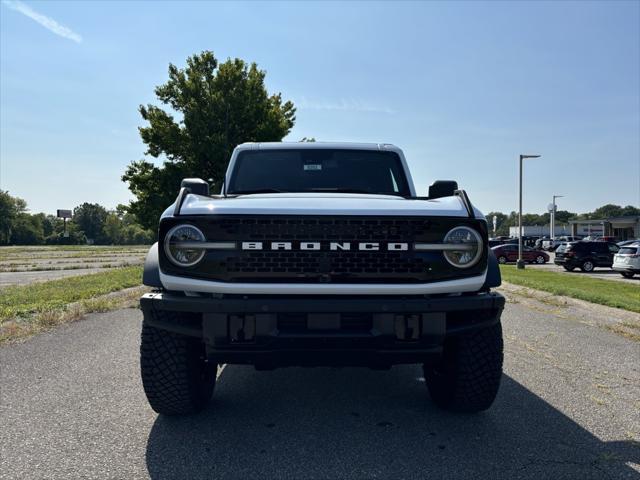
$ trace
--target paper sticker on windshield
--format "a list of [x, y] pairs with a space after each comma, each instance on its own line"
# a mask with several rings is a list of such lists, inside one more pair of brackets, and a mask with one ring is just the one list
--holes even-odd
[[304, 167], [304, 171], [318, 171], [322, 170], [322, 165], [320, 164], [305, 164]]

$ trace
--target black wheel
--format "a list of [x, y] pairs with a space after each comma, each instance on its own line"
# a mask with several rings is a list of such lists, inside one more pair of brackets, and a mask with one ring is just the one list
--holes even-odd
[[535, 263], [539, 264], [543, 264], [546, 263], [546, 260], [544, 256], [540, 255], [537, 255], [535, 259]]
[[[140, 353], [142, 382], [146, 396], [152, 408], [158, 413], [166, 415], [177, 415], [197, 412], [205, 408], [211, 398], [216, 381], [217, 365], [207, 362], [204, 345], [199, 339], [173, 333], [153, 327], [144, 322], [142, 329]], [[166, 317], [180, 317], [172, 312], [159, 312], [155, 315]], [[164, 320], [178, 320], [178, 318], [170, 318]]]
[[628, 278], [632, 278], [634, 275], [634, 273], [632, 272], [620, 272], [623, 277]]
[[507, 262], [507, 257], [502, 255], [498, 257], [498, 262], [501, 264], [506, 264]]
[[590, 260], [585, 260], [580, 267], [580, 269], [584, 272], [591, 272], [593, 271], [595, 267], [594, 263]]
[[567, 271], [571, 272], [575, 270], [573, 269], [576, 267], [563, 266], [563, 268]]
[[499, 323], [494, 326], [476, 331], [469, 334], [448, 338], [445, 342], [443, 356], [439, 363], [435, 365], [424, 365], [425, 380], [432, 399], [439, 407], [449, 410], [461, 412], [477, 412], [488, 409], [492, 404], [497, 394], [502, 374], [503, 356], [503, 343], [501, 326]]

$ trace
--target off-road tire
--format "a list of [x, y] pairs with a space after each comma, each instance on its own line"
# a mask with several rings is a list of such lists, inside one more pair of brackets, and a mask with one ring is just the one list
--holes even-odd
[[[198, 412], [207, 406], [211, 398], [216, 381], [217, 365], [206, 361], [204, 345], [199, 339], [178, 334], [153, 327], [143, 322], [141, 338], [140, 357], [141, 374], [144, 391], [153, 410], [160, 414], [169, 415], [180, 415]], [[179, 320], [179, 314], [171, 312], [157, 312], [153, 314], [168, 320]]]
[[443, 356], [440, 362], [435, 365], [426, 364], [423, 366], [426, 383], [433, 401], [441, 408], [453, 411], [474, 413], [488, 409], [494, 401], [498, 391], [502, 374], [503, 356], [503, 344], [501, 324], [496, 325], [467, 334], [448, 338], [445, 342]]

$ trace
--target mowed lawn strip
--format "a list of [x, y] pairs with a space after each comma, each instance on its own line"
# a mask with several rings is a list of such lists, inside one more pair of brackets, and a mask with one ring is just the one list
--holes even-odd
[[640, 313], [640, 286], [628, 283], [591, 278], [579, 273], [569, 274], [532, 269], [518, 270], [515, 266], [507, 265], [501, 265], [501, 271], [503, 280], [509, 283], [544, 291], [555, 294], [574, 298], [594, 303]]
[[107, 271], [98, 273], [71, 277], [23, 286], [11, 286], [0, 289], [0, 324], [13, 318], [26, 316], [36, 313], [64, 308], [68, 304], [88, 299], [141, 284], [142, 266], [133, 266], [131, 267], [115, 268]]

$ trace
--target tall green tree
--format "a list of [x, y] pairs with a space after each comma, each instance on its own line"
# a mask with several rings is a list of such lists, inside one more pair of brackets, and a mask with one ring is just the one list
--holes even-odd
[[81, 231], [83, 231], [87, 238], [97, 243], [102, 243], [104, 238], [103, 229], [104, 224], [108, 216], [107, 210], [99, 204], [93, 204], [85, 202], [74, 209], [73, 216], [73, 221]]
[[20, 214], [23, 214], [27, 209], [27, 204], [23, 199], [11, 196], [8, 191], [0, 190], [0, 244], [7, 244], [11, 242], [12, 229], [13, 229]]
[[122, 243], [123, 231], [122, 233], [123, 226], [121, 221], [119, 217], [114, 213], [109, 213], [105, 219], [102, 229], [102, 236], [105, 243], [115, 245]]
[[19, 213], [15, 218], [12, 227], [10, 242], [16, 245], [38, 245], [44, 243], [43, 226], [41, 217], [37, 215], [31, 215], [27, 213]]
[[292, 102], [283, 100], [281, 94], [269, 94], [264, 83], [266, 73], [254, 63], [249, 64], [238, 58], [219, 63], [212, 52], [206, 51], [188, 58], [186, 68], [179, 68], [170, 63], [168, 81], [154, 90], [163, 107], [149, 104], [138, 108], [147, 125], [138, 129], [147, 148], [146, 153], [152, 157], [165, 159], [161, 167], [145, 159], [130, 164], [122, 177], [136, 198], [128, 207], [143, 227], [156, 229], [159, 215], [175, 200], [181, 179], [185, 177], [200, 177], [212, 181], [214, 191], [220, 187], [229, 158], [234, 147], [243, 142], [279, 141], [288, 134], [295, 122], [295, 108]]

